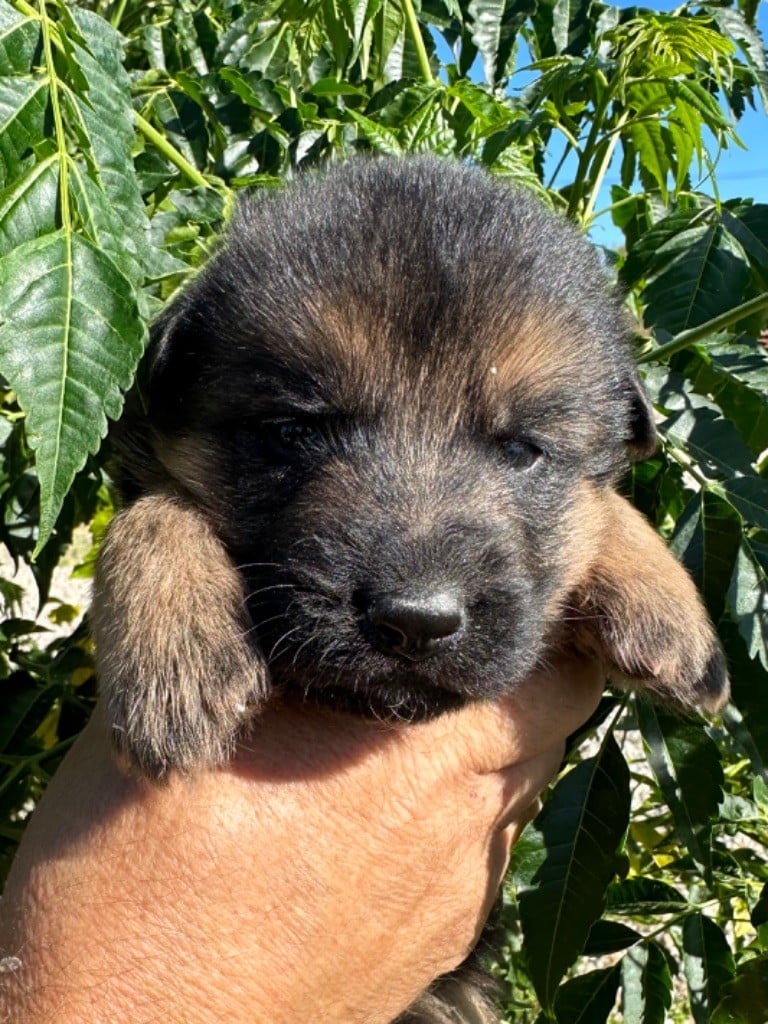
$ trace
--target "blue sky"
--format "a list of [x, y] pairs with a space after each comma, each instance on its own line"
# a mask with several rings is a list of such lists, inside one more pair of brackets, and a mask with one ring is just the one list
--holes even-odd
[[[746, 150], [733, 144], [721, 154], [716, 171], [720, 199], [741, 198], [752, 198], [757, 202], [768, 203], [768, 113], [760, 107], [756, 110], [748, 108], [737, 126], [737, 133]], [[618, 234], [606, 218], [604, 226], [597, 224], [591, 233], [594, 240], [604, 244], [617, 244]], [[768, 38], [768, 1], [760, 0], [758, 16], [758, 26], [764, 41]], [[680, 5], [672, 0], [661, 0], [661, 2], [643, 4], [653, 10], [669, 11]], [[607, 180], [608, 186], [618, 180], [616, 173], [610, 173]], [[619, 6], [631, 6], [622, 0]], [[598, 204], [598, 209], [604, 204], [601, 200]], [[710, 190], [703, 185], [704, 192]]]
[[[716, 172], [720, 198], [725, 199], [743, 197], [768, 204], [768, 114], [761, 108], [754, 110], [748, 108], [737, 127], [737, 132], [746, 149], [733, 145], [721, 153]], [[620, 236], [607, 216], [594, 224], [591, 234], [595, 241], [607, 245], [619, 244]], [[618, 182], [618, 159], [615, 160], [595, 208], [602, 209], [610, 202], [609, 186]], [[759, 7], [758, 25], [764, 40], [768, 37], [768, 0], [761, 0]], [[679, 0], [659, 0], [641, 4], [653, 10], [670, 11], [679, 6]], [[524, 87], [530, 77], [524, 72], [512, 77], [511, 85], [512, 93]], [[438, 50], [442, 60], [451, 60], [447, 47], [439, 41]], [[632, 6], [631, 0], [618, 0], [619, 6]], [[711, 191], [705, 183], [702, 190]]]

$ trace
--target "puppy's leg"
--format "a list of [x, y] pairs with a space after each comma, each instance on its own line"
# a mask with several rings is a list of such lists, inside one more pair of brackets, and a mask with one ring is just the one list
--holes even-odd
[[711, 622], [690, 577], [641, 515], [622, 498], [612, 492], [606, 493], [605, 523], [599, 549], [584, 587], [579, 588], [578, 602], [584, 613], [582, 632], [608, 660], [614, 682], [648, 690], [660, 698], [677, 704], [714, 712], [728, 700], [729, 687], [724, 656]]
[[238, 727], [246, 717], [248, 707], [264, 699], [268, 688], [263, 661], [248, 643], [250, 620], [245, 606], [242, 581], [206, 520], [196, 510], [171, 495], [144, 496], [113, 520], [98, 559], [91, 612], [100, 685], [117, 749], [144, 774], [158, 778], [172, 769], [188, 770], [198, 765], [220, 763], [232, 753]]

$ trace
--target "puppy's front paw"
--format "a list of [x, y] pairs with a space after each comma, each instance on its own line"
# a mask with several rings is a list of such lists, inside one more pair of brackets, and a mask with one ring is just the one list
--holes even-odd
[[222, 763], [232, 756], [239, 729], [264, 699], [266, 687], [260, 659], [256, 658], [230, 623], [220, 623], [211, 631], [210, 610], [203, 635], [190, 626], [186, 631], [183, 647], [174, 651], [162, 645], [153, 625], [144, 631], [142, 648], [132, 654], [124, 650], [129, 633], [99, 663], [100, 683], [115, 746], [122, 760], [144, 775], [157, 779], [174, 770], [189, 772], [196, 768]]
[[612, 493], [601, 552], [591, 571], [589, 580], [576, 599], [583, 613], [580, 634], [607, 659], [612, 682], [642, 689], [670, 703], [714, 713], [728, 701], [729, 691], [727, 668], [722, 648], [692, 580], [645, 520], [625, 501]]
[[729, 686], [725, 657], [719, 642], [695, 593], [688, 595], [690, 599], [681, 602], [679, 588], [651, 594], [635, 593], [629, 601], [625, 594], [604, 585], [595, 591], [585, 605], [584, 631], [593, 641], [592, 646], [607, 659], [611, 681], [619, 685], [640, 689], [666, 702], [711, 713], [717, 711], [728, 700]]
[[143, 775], [158, 778], [173, 770], [187, 771], [225, 761], [233, 753], [238, 730], [269, 692], [263, 660], [249, 644], [250, 619], [245, 608], [241, 579], [201, 513], [169, 496], [148, 496], [118, 515], [111, 525], [98, 562], [91, 614], [96, 642], [97, 668], [107, 717], [119, 754]]

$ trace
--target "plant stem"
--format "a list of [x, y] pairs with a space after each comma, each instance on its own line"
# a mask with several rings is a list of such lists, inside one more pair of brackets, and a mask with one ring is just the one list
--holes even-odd
[[600, 98], [596, 98], [594, 110], [591, 119], [591, 125], [588, 136], [579, 158], [577, 170], [566, 214], [569, 219], [575, 219], [581, 203], [584, 197], [584, 187], [587, 180], [589, 169], [595, 153], [600, 132], [604, 129], [605, 116], [613, 96], [613, 90], [610, 84], [606, 81], [603, 94]]
[[583, 219], [584, 226], [588, 227], [592, 219], [592, 214], [600, 188], [607, 172], [616, 146], [620, 137], [620, 131], [629, 116], [629, 111], [624, 111], [619, 118], [606, 147], [603, 156], [592, 184], [590, 197], [584, 210]]
[[33, 765], [38, 765], [50, 758], [55, 756], [71, 747], [77, 737], [70, 737], [60, 741], [51, 747], [29, 756], [20, 758], [12, 769], [5, 777], [0, 787], [0, 797], [4, 794], [18, 777], [27, 769]]
[[430, 85], [435, 81], [419, 24], [413, 4], [413, 0], [403, 0], [403, 9], [410, 34], [415, 47], [422, 76]]
[[740, 320], [768, 309], [768, 291], [760, 295], [712, 319], [701, 325], [682, 331], [669, 342], [642, 354], [637, 361], [641, 363], [662, 360], [718, 331], [725, 329]]
[[113, 28], [118, 29], [122, 19], [127, 4], [127, 0], [120, 0], [113, 13], [110, 19], [110, 23]]
[[186, 177], [194, 184], [206, 188], [214, 188], [213, 184], [206, 179], [202, 173], [196, 168], [163, 136], [138, 112], [134, 112], [135, 121], [140, 132]]

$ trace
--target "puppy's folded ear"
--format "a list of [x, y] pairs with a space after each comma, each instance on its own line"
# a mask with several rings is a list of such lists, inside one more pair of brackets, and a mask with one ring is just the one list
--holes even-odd
[[269, 687], [264, 662], [248, 641], [251, 624], [245, 605], [242, 580], [204, 516], [180, 498], [169, 494], [144, 496], [114, 518], [98, 558], [91, 612], [100, 687], [117, 749], [140, 773], [157, 779], [171, 770], [187, 771], [226, 760], [233, 753], [238, 729], [256, 706], [266, 698]]
[[630, 413], [629, 430], [625, 445], [630, 460], [634, 462], [647, 458], [654, 454], [658, 445], [658, 437], [655, 425], [652, 405], [648, 399], [637, 376], [633, 373], [627, 384], [630, 402]]
[[611, 492], [606, 493], [605, 526], [599, 550], [587, 580], [575, 598], [583, 617], [579, 625], [579, 638], [606, 659], [613, 683], [646, 690], [666, 702], [713, 713], [728, 700], [729, 686], [724, 655], [712, 625], [691, 578], [644, 519], [626, 500]]

